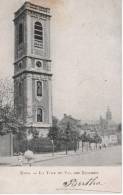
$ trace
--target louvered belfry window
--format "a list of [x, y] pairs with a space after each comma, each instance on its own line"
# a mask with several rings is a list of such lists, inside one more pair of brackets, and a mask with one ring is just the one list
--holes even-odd
[[24, 37], [24, 31], [22, 23], [20, 23], [19, 26], [19, 43], [20, 45], [23, 41]]
[[35, 44], [34, 42], [35, 47], [43, 47], [43, 28], [41, 23], [39, 22], [35, 22], [34, 29], [34, 38]]

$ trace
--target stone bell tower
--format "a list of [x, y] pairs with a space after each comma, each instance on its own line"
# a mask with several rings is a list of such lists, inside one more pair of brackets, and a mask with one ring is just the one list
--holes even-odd
[[14, 101], [15, 109], [17, 114], [17, 118], [22, 121], [27, 131], [31, 129], [39, 131], [39, 135], [46, 137], [50, 126], [52, 125], [52, 75], [51, 71], [50, 48], [50, 9], [33, 4], [29, 2], [25, 2], [24, 4], [15, 14], [14, 22], [15, 26], [15, 49], [14, 72], [14, 97], [15, 103]]

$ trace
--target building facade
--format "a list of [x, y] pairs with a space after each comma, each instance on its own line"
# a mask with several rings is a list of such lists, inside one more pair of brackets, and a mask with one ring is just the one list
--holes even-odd
[[27, 130], [28, 133], [31, 130], [37, 130], [41, 136], [46, 137], [49, 129], [52, 124], [52, 74], [51, 70], [50, 47], [50, 20], [51, 16], [50, 13], [50, 9], [35, 5], [29, 2], [25, 2], [23, 6], [15, 13], [14, 23], [15, 27], [15, 44], [14, 77], [14, 102], [16, 113], [18, 119], [23, 122], [24, 126]]

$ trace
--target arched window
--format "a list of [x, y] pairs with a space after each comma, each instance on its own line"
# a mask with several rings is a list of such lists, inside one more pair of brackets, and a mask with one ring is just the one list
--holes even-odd
[[37, 81], [37, 96], [42, 96], [42, 82], [41, 81]]
[[[38, 47], [39, 46], [39, 47], [43, 45], [43, 27], [42, 27], [42, 24], [40, 22], [35, 22], [35, 25], [34, 25], [34, 40], [35, 40], [35, 42], [37, 42], [37, 44], [34, 45]], [[38, 43], [39, 43], [39, 44]]]
[[21, 22], [19, 25], [19, 44], [23, 42], [24, 36], [23, 26]]
[[37, 111], [37, 122], [42, 122], [43, 120], [43, 112], [41, 108], [38, 108]]

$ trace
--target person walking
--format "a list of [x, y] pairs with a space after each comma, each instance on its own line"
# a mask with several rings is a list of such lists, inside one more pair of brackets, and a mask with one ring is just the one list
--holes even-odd
[[18, 158], [19, 167], [20, 166], [24, 165], [23, 164], [23, 155], [20, 151]]

